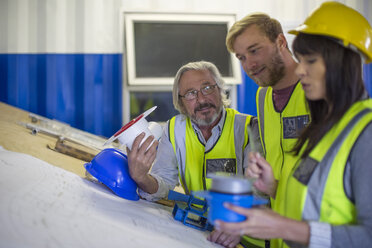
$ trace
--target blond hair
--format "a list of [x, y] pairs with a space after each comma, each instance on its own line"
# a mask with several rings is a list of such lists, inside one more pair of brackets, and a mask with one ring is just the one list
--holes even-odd
[[271, 42], [275, 42], [275, 41], [279, 34], [283, 33], [282, 27], [279, 21], [275, 19], [264, 13], [254, 13], [244, 17], [244, 18], [234, 23], [228, 32], [226, 39], [226, 46], [229, 52], [234, 53], [233, 45], [237, 37], [244, 32], [245, 29], [252, 25], [256, 25], [263, 34], [268, 37]]

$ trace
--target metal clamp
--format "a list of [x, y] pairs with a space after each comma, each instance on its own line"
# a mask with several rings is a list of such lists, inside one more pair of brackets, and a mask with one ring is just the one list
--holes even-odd
[[192, 227], [199, 230], [206, 231], [204, 230], [212, 231], [214, 226], [207, 222], [207, 208], [208, 210], [207, 202], [199, 199], [191, 195], [187, 195], [170, 190], [168, 196], [168, 200], [175, 200], [175, 205], [172, 214], [175, 220], [182, 222], [184, 225]]

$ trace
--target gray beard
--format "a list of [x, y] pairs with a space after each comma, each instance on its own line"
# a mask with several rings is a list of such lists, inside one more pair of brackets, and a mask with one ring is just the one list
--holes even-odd
[[219, 108], [217, 110], [215, 114], [211, 117], [206, 119], [192, 118], [192, 121], [198, 125], [199, 126], [208, 126], [212, 124], [212, 123], [216, 121], [216, 120], [220, 115], [222, 111], [223, 105], [221, 104]]

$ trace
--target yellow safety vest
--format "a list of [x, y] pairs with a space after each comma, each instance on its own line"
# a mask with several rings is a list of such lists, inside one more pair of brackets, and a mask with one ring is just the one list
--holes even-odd
[[[249, 125], [252, 116], [241, 114], [235, 110], [227, 108], [222, 132], [220, 137], [211, 150], [206, 151], [203, 143], [199, 141], [198, 137], [191, 124], [191, 120], [179, 115], [172, 118], [169, 122], [169, 137], [174, 149], [177, 158], [179, 171], [179, 179], [187, 195], [192, 191], [207, 190], [211, 187], [211, 180], [208, 176], [208, 168], [211, 173], [214, 167], [214, 172], [219, 171], [226, 171], [243, 175], [243, 165], [242, 161], [244, 150], [248, 142], [248, 138], [247, 125]], [[264, 241], [250, 238], [243, 236], [244, 240], [259, 247], [264, 247]], [[227, 164], [229, 166], [218, 166]], [[244, 119], [244, 125], [241, 124]], [[244, 138], [241, 136], [244, 132]], [[236, 156], [240, 156], [239, 160]]]
[[367, 125], [372, 122], [372, 99], [355, 102], [338, 123], [331, 128], [310, 153], [308, 157], [300, 161], [293, 169], [290, 177], [287, 182], [287, 191], [285, 201], [285, 216], [298, 220], [310, 220], [330, 223], [335, 225], [348, 224], [353, 224], [356, 220], [356, 213], [354, 204], [348, 198], [344, 190], [344, 172], [350, 152], [356, 140]]
[[[251, 116], [241, 114], [235, 110], [227, 108], [223, 127], [221, 135], [216, 143], [211, 150], [206, 151], [203, 143], [199, 139], [192, 126], [190, 118], [185, 118], [179, 115], [172, 118], [169, 122], [169, 136], [177, 158], [178, 164], [180, 181], [186, 193], [189, 195], [190, 191], [205, 190], [209, 189], [211, 185], [211, 179], [207, 177], [209, 173], [220, 171], [238, 174], [243, 174], [243, 166], [242, 161], [244, 149], [248, 142], [247, 126], [250, 122]], [[235, 118], [240, 118], [240, 125], [236, 119]], [[240, 133], [244, 133], [243, 140]], [[237, 160], [237, 153], [239, 157]]]
[[[273, 90], [271, 87], [259, 88], [256, 95], [257, 109], [260, 134], [261, 142], [263, 147], [265, 158], [272, 167], [274, 176], [279, 182], [277, 189], [276, 196], [277, 200], [271, 199], [271, 206], [273, 210], [279, 213], [283, 213], [283, 205], [282, 200], [285, 196], [286, 189], [285, 188], [287, 180], [293, 167], [298, 159], [298, 156], [294, 156], [291, 152], [302, 130], [310, 122], [310, 112], [301, 83], [297, 83], [292, 92], [290, 98], [282, 112], [277, 112], [274, 106], [273, 99]], [[280, 247], [283, 240], [274, 239], [270, 241], [270, 247]]]
[[269, 87], [264, 88], [260, 87], [257, 92], [256, 98], [257, 104], [257, 109], [261, 140], [265, 155], [266, 160], [270, 163], [273, 168], [274, 176], [278, 181], [284, 168], [288, 163], [292, 163], [296, 159], [288, 153], [292, 150], [303, 128], [309, 123], [310, 119], [309, 110], [303, 89], [300, 83], [297, 83], [286, 106], [281, 112], [277, 112], [274, 106], [273, 99], [273, 89]]

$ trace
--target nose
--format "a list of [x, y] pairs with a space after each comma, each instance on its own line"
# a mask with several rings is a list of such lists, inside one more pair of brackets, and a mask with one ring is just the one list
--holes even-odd
[[299, 63], [296, 68], [295, 71], [295, 73], [300, 79], [304, 77], [305, 73], [305, 70], [302, 64], [300, 63]]
[[256, 69], [257, 67], [257, 62], [254, 60], [248, 57], [245, 59], [246, 60], [242, 62], [242, 66], [245, 71], [246, 72], [248, 73]]

